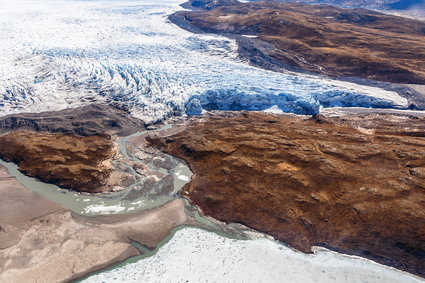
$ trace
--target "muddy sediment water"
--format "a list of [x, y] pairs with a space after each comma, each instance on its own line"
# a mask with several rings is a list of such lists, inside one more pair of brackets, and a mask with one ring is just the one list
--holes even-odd
[[[136, 188], [134, 183], [120, 191], [104, 194], [88, 195], [90, 194], [83, 194], [61, 188], [55, 185], [42, 182], [34, 178], [26, 176], [18, 170], [18, 166], [13, 163], [4, 161], [0, 159], [0, 164], [7, 168], [10, 175], [14, 177], [27, 188], [40, 194], [48, 199], [61, 205], [80, 215], [92, 216], [110, 214], [123, 214], [140, 212], [158, 207], [178, 197], [178, 193], [183, 187], [191, 179], [192, 173], [186, 165], [173, 157], [168, 156], [172, 164], [168, 169], [153, 166], [149, 169], [159, 171], [161, 179], [172, 178], [172, 183], [164, 194], [161, 195], [161, 186], [154, 186], [150, 188], [149, 197], [146, 197], [146, 191], [141, 188]], [[129, 139], [148, 133], [147, 131], [139, 132], [127, 137], [120, 138], [118, 142], [121, 153], [125, 159], [130, 159], [137, 163], [137, 158], [131, 156], [127, 153], [126, 144]], [[128, 165], [126, 171], [134, 173], [134, 170]], [[159, 130], [167, 129], [171, 126], [165, 126]], [[158, 189], [158, 192], [153, 191]]]
[[[190, 273], [190, 278], [200, 279], [203, 272], [208, 272], [195, 266], [206, 256], [202, 251], [209, 253], [213, 250], [207, 238], [218, 243], [215, 248], [216, 253], [213, 262], [229, 262], [229, 266], [222, 264], [216, 268], [217, 274], [222, 274], [226, 279], [244, 282], [251, 282], [255, 277], [249, 278], [236, 274], [232, 278], [230, 267], [238, 270], [251, 262], [244, 251], [253, 249], [257, 252], [252, 259], [259, 263], [250, 270], [259, 276], [266, 270], [270, 270], [267, 276], [289, 276], [288, 278], [313, 282], [312, 278], [318, 276], [327, 282], [333, 279], [337, 279], [341, 282], [348, 282], [360, 273], [364, 274], [358, 280], [369, 279], [373, 282], [382, 282], [389, 278], [395, 278], [393, 282], [418, 282], [422, 280], [409, 274], [360, 258], [343, 255], [333, 252], [318, 250], [314, 256], [295, 251], [273, 240], [269, 236], [252, 231], [238, 224], [223, 224], [201, 215], [197, 208], [185, 199], [185, 213], [202, 227], [196, 227], [185, 225], [176, 227], [153, 249], [148, 248], [137, 242], [132, 243], [142, 254], [89, 274], [74, 282], [103, 282], [106, 277], [110, 283], [125, 278], [129, 278], [129, 282], [139, 282], [142, 278], [147, 282], [152, 282], [140, 270], [148, 271], [152, 275], [160, 271], [161, 266], [165, 266], [168, 256], [172, 258], [190, 247], [198, 248], [195, 254], [186, 257], [177, 266]], [[142, 211], [157, 207], [179, 197], [178, 193], [191, 178], [192, 173], [187, 165], [173, 157], [169, 157], [176, 163], [170, 168], [151, 167], [151, 169], [159, 171], [162, 175], [169, 174], [173, 177], [173, 191], [165, 194], [147, 197], [141, 190], [138, 194], [137, 182], [122, 191], [107, 194], [91, 195], [80, 194], [38, 181], [19, 172], [16, 165], [0, 160], [0, 164], [6, 167], [11, 175], [28, 188], [39, 193], [47, 198], [68, 208], [77, 214], [90, 216], [106, 214], [123, 214]], [[133, 155], [134, 149], [129, 152], [130, 144], [136, 144], [134, 139], [148, 133], [144, 131], [122, 138], [118, 142], [123, 159], [135, 162], [143, 162]], [[269, 259], [270, 256], [284, 258], [281, 263], [290, 266], [297, 265], [302, 266], [291, 274], [286, 273], [288, 268], [274, 272], [270, 272], [277, 269], [277, 263]], [[185, 274], [173, 269], [177, 280], [186, 279]], [[121, 165], [131, 171], [133, 167], [120, 161], [117, 166]], [[170, 273], [161, 271], [159, 280]], [[241, 261], [244, 256], [249, 260], [243, 265]], [[304, 276], [311, 273], [315, 276]], [[252, 237], [253, 241], [245, 241]], [[239, 261], [243, 266], [238, 266]], [[192, 269], [187, 266], [197, 267]]]
[[[63, 206], [80, 215], [92, 216], [110, 214], [121, 214], [134, 213], [143, 211], [158, 207], [176, 198], [178, 195], [170, 196], [161, 196], [154, 200], [146, 198], [142, 196], [131, 199], [125, 198], [132, 190], [130, 187], [122, 191], [105, 194], [93, 195], [88, 195], [75, 192], [61, 188], [55, 185], [45, 183], [23, 174], [18, 170], [18, 166], [10, 162], [0, 160], [0, 164], [8, 169], [9, 174], [16, 179], [27, 188], [40, 194], [50, 200]], [[182, 176], [187, 177], [189, 181], [191, 174], [189, 168], [181, 163], [172, 174], [177, 178]], [[176, 194], [184, 185], [184, 182], [179, 179], [174, 181]]]

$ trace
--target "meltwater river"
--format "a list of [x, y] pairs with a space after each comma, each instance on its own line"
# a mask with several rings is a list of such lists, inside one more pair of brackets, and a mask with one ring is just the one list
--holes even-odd
[[[323, 249], [317, 249], [315, 255], [309, 255], [292, 249], [260, 233], [243, 232], [234, 234], [226, 234], [215, 224], [199, 215], [196, 209], [190, 209], [186, 211], [196, 220], [209, 229], [183, 226], [177, 228], [161, 242], [157, 249], [129, 259], [118, 265], [101, 271], [94, 275], [84, 278], [81, 282], [91, 283], [122, 282], [251, 282], [391, 282], [423, 282], [420, 278], [373, 262], [362, 258], [344, 255]], [[91, 195], [91, 196], [79, 194], [28, 177], [19, 172], [16, 165], [0, 160], [0, 164], [6, 167], [11, 175], [28, 188], [41, 194], [50, 200], [60, 204], [79, 214], [87, 215], [118, 214], [144, 211], [161, 205], [178, 197], [178, 192], [191, 177], [191, 173], [188, 167], [182, 163], [177, 163], [168, 174], [172, 174], [174, 181], [174, 189], [171, 193], [152, 199], [141, 196], [135, 199], [125, 198], [132, 193], [132, 186], [123, 191], [110, 194]], [[126, 148], [126, 142], [130, 139], [145, 133], [140, 132], [119, 140], [119, 147], [123, 156], [130, 158]], [[251, 234], [251, 240], [246, 240], [246, 233]], [[234, 231], [238, 226], [232, 225]]]
[[[93, 216], [99, 215], [118, 214], [136, 213], [159, 207], [173, 200], [178, 197], [178, 193], [191, 178], [192, 173], [186, 165], [173, 157], [167, 156], [168, 160], [173, 164], [168, 169], [155, 167], [151, 170], [161, 171], [162, 178], [166, 178], [170, 176], [172, 180], [172, 189], [157, 195], [154, 191], [157, 187], [153, 187], [148, 190], [144, 190], [146, 194], [141, 194], [133, 185], [127, 187], [120, 191], [111, 193], [91, 195], [78, 193], [73, 191], [64, 189], [52, 184], [48, 184], [23, 174], [18, 170], [18, 166], [10, 162], [6, 162], [0, 159], [0, 164], [7, 168], [10, 175], [16, 178], [22, 184], [26, 187], [42, 195], [48, 199], [61, 205], [80, 215]], [[122, 155], [129, 159], [134, 158], [127, 154], [126, 144], [129, 139], [141, 135], [146, 134], [148, 131], [138, 132], [130, 136], [124, 137], [118, 140], [119, 147]], [[155, 197], [149, 196], [154, 194]]]
[[[37, 112], [75, 107], [94, 102], [105, 102], [124, 107], [133, 115], [149, 122], [162, 119], [172, 114], [184, 113], [191, 99], [198, 98], [202, 105], [213, 104], [219, 109], [227, 110], [237, 105], [238, 109], [283, 111], [304, 114], [318, 113], [324, 106], [342, 106], [405, 108], [408, 102], [394, 92], [300, 74], [285, 74], [262, 70], [249, 65], [238, 58], [236, 42], [221, 36], [189, 33], [172, 24], [168, 19], [168, 15], [181, 9], [182, 0], [143, 0], [139, 1], [95, 0], [2, 0], [0, 11], [0, 112], [0, 116], [22, 112]], [[421, 282], [418, 278], [366, 260], [321, 250], [317, 256], [302, 254], [264, 237], [256, 240], [243, 241], [203, 230], [185, 227], [179, 229], [164, 242], [157, 252], [147, 257], [133, 258], [120, 267], [89, 277], [86, 282], [331, 282]], [[24, 176], [12, 164], [0, 162], [23, 184], [78, 213], [89, 215], [136, 212], [150, 207], [144, 199], [124, 200], [119, 196], [127, 192], [119, 192], [105, 196], [88, 196], [75, 194]], [[177, 167], [173, 177], [188, 173], [185, 167]], [[150, 205], [156, 206], [165, 200]]]
[[[316, 255], [309, 255], [296, 251], [261, 234], [252, 234], [252, 240], [246, 240], [246, 232], [227, 234], [215, 224], [204, 218], [187, 202], [187, 213], [210, 230], [185, 226], [176, 228], [169, 236], [164, 239], [156, 249], [139, 256], [131, 258], [113, 268], [109, 268], [83, 280], [88, 283], [117, 282], [232, 282], [422, 282], [418, 277], [361, 258], [344, 255], [318, 248]], [[165, 174], [171, 174], [174, 180], [173, 184], [174, 190], [153, 199], [136, 194], [137, 198], [128, 198], [135, 188], [129, 187], [122, 191], [109, 194], [91, 195], [78, 194], [28, 177], [19, 172], [16, 165], [0, 160], [0, 164], [6, 167], [11, 175], [29, 189], [36, 191], [50, 200], [60, 204], [79, 214], [90, 216], [91, 215], [118, 214], [144, 211], [161, 205], [178, 197], [178, 193], [190, 179], [192, 173], [186, 165], [177, 161]], [[126, 144], [130, 139], [147, 133], [139, 132], [118, 140], [121, 155], [128, 159], [135, 158], [127, 150]], [[232, 225], [232, 230], [237, 231], [237, 225]]]

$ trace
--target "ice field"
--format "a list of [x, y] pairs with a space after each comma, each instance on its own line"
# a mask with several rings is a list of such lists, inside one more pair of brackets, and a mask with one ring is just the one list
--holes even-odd
[[162, 247], [155, 255], [133, 263], [129, 263], [116, 269], [95, 275], [83, 281], [85, 283], [97, 283], [106, 282], [110, 283], [131, 282], [236, 282], [246, 283], [267, 282], [280, 282], [284, 283], [297, 282], [309, 283], [318, 282], [336, 282], [363, 283], [367, 282], [420, 283], [420, 279], [413, 276], [362, 258], [347, 256], [326, 250], [319, 250], [316, 255], [306, 254], [293, 250], [274, 241], [263, 238], [246, 241], [226, 238], [213, 233], [193, 228], [184, 228], [177, 232], [171, 240]]
[[183, 0], [129, 1], [100, 0], [96, 1], [17, 0], [13, 1], [1, 1], [0, 18], [0, 115], [23, 112], [37, 112], [75, 107], [92, 102], [107, 102], [128, 110], [135, 116], [150, 122], [175, 114], [198, 113], [205, 109], [240, 110], [261, 110], [277, 107], [285, 112], [304, 114], [318, 113], [322, 106], [345, 106], [405, 108], [408, 102], [396, 93], [375, 88], [305, 76], [272, 72], [253, 67], [237, 58], [237, 47], [235, 41], [221, 36], [192, 34], [170, 23], [167, 15], [182, 9], [179, 5]]

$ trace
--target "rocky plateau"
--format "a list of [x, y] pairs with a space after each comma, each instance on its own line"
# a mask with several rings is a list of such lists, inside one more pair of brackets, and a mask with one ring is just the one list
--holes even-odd
[[[191, 9], [178, 12], [180, 3], [163, 1], [140, 3], [140, 8], [130, 4], [95, 1], [86, 6], [77, 1], [62, 1], [67, 13], [58, 13], [55, 5], [37, 3], [3, 20], [3, 38], [9, 38], [20, 27], [14, 42], [3, 47], [6, 68], [0, 81], [3, 91], [0, 103], [3, 114], [69, 108], [64, 110], [38, 113], [21, 113], [0, 117], [0, 159], [17, 164], [20, 172], [44, 182], [59, 185], [43, 195], [17, 177], [0, 164], [0, 282], [68, 282], [158, 247], [179, 226], [194, 225], [240, 239], [270, 236], [304, 253], [312, 253], [314, 245], [342, 253], [363, 257], [425, 278], [425, 112], [416, 110], [425, 108], [425, 22], [361, 9], [345, 9], [324, 4], [312, 5], [282, 1], [191, 0], [181, 6]], [[371, 8], [405, 1], [364, 0], [360, 3]], [[326, 3], [358, 8], [359, 2], [330, 0]], [[37, 42], [27, 55], [19, 46]], [[26, 32], [31, 24], [40, 28]], [[65, 207], [51, 201], [60, 199]], [[182, 28], [173, 26], [167, 18]]]
[[150, 138], [151, 144], [188, 162], [195, 174], [191, 182], [182, 190], [182, 195], [188, 198], [206, 214], [222, 221], [240, 223], [259, 231], [267, 233], [301, 251], [310, 253], [312, 246], [323, 246], [344, 253], [365, 257], [425, 277], [425, 117], [412, 117], [398, 114], [372, 113], [353, 114], [334, 118], [321, 116], [309, 117], [282, 116], [256, 113], [213, 115], [190, 124], [181, 132], [169, 137], [158, 138], [154, 136]]

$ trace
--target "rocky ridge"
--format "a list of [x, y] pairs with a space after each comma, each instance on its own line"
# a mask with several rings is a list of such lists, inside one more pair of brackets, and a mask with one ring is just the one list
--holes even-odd
[[31, 130], [35, 131], [79, 135], [84, 136], [101, 135], [105, 134], [122, 136], [129, 135], [144, 127], [143, 121], [133, 117], [125, 111], [103, 104], [92, 104], [76, 108], [71, 108], [59, 111], [55, 111], [38, 113], [24, 113], [16, 114], [0, 117], [0, 134], [17, 130]]

